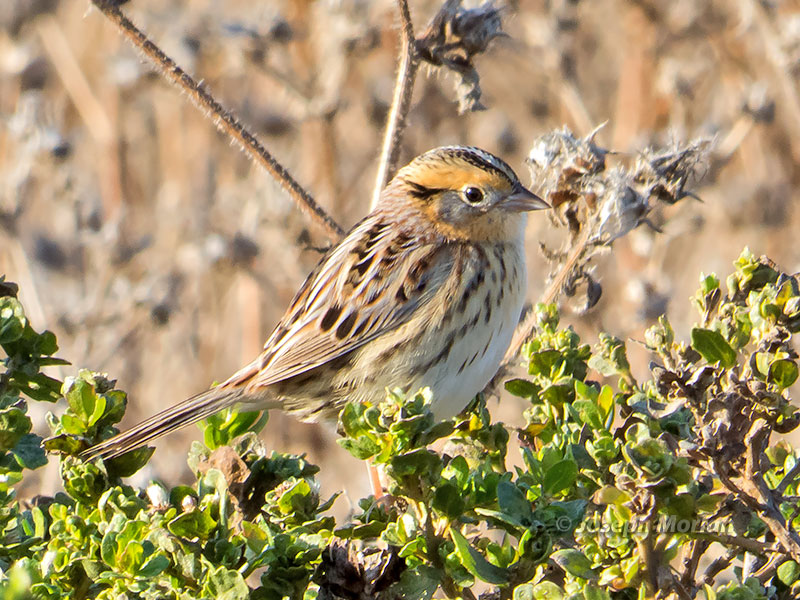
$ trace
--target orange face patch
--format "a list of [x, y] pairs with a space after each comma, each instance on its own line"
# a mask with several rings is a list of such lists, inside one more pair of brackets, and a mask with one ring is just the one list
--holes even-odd
[[437, 189], [460, 190], [470, 185], [482, 188], [489, 188], [504, 191], [512, 191], [512, 185], [505, 176], [494, 170], [482, 169], [465, 162], [461, 164], [439, 163], [433, 164], [418, 164], [408, 175], [413, 182], [428, 189]]

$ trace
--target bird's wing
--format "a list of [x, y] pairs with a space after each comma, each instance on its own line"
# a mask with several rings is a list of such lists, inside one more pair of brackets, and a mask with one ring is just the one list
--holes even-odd
[[351, 233], [323, 259], [306, 280], [283, 317], [265, 344], [263, 353], [252, 363], [234, 375], [222, 385], [246, 386], [251, 389], [269, 385], [313, 369], [348, 353], [408, 322], [412, 315], [436, 296], [437, 289], [444, 285], [452, 284], [457, 252], [448, 244], [421, 241], [388, 220], [373, 216], [355, 227]]

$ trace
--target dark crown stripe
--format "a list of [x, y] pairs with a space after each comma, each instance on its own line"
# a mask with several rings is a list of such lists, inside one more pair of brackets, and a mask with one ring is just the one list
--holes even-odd
[[511, 186], [518, 185], [518, 179], [513, 169], [503, 160], [479, 148], [470, 146], [445, 146], [431, 150], [416, 159], [423, 161], [436, 157], [445, 160], [449, 159], [461, 160], [486, 171], [490, 171], [506, 179]]
[[515, 185], [517, 181], [516, 175], [511, 167], [503, 160], [495, 156], [473, 147], [453, 147], [453, 155], [467, 162], [480, 168], [494, 172], [508, 180], [509, 184]]

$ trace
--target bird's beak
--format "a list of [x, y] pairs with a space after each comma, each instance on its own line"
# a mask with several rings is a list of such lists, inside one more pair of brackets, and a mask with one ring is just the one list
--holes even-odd
[[522, 186], [518, 186], [516, 190], [503, 201], [502, 205], [505, 210], [516, 212], [524, 212], [543, 209], [550, 208], [550, 205], [538, 196]]

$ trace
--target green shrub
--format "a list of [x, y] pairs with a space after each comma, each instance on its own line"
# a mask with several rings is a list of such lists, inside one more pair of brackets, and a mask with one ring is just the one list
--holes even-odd
[[[792, 337], [800, 328], [800, 282], [745, 251], [736, 263], [724, 296], [716, 276], [703, 277], [695, 299], [701, 317], [688, 343], [677, 341], [665, 316], [646, 333], [645, 344], [655, 357], [646, 381], [633, 378], [623, 341], [602, 334], [593, 349], [570, 328], [561, 327], [555, 307], [537, 305], [538, 331], [523, 349], [529, 376], [504, 382], [507, 391], [528, 401], [524, 426], [516, 431], [492, 420], [481, 395], [457, 420], [434, 422], [426, 390], [407, 396], [394, 391], [376, 406], [349, 404], [341, 414], [342, 446], [358, 458], [371, 460], [385, 470], [391, 502], [364, 498], [350, 521], [337, 524], [327, 512], [335, 498], [321, 498], [315, 476], [319, 469], [301, 457], [267, 451], [255, 434], [267, 420], [252, 413], [225, 412], [204, 423], [203, 443], [194, 442], [188, 458], [197, 483], [168, 489], [156, 483], [138, 490], [122, 482], [148, 462], [152, 449], [139, 450], [107, 462], [84, 463], [77, 456], [81, 450], [112, 435], [125, 410], [126, 396], [106, 376], [86, 371], [60, 382], [40, 372], [44, 365], [61, 364], [52, 332], [36, 333], [27, 322], [14, 285], [0, 280], [0, 342], [6, 355], [0, 385], [0, 595], [5, 598], [216, 598], [228, 600], [293, 598], [491, 598], [584, 600], [704, 597], [708, 600], [795, 598], [800, 592], [800, 538], [797, 533], [799, 455], [781, 435], [797, 428], [799, 418], [787, 392], [799, 375]], [[64, 493], [27, 502], [17, 500], [14, 485], [47, 461], [43, 448], [59, 461]], [[31, 431], [27, 401], [53, 402], [64, 396], [67, 406], [60, 416], [49, 415], [50, 438], [43, 440]], [[518, 437], [523, 467], [507, 468], [509, 436]]]

